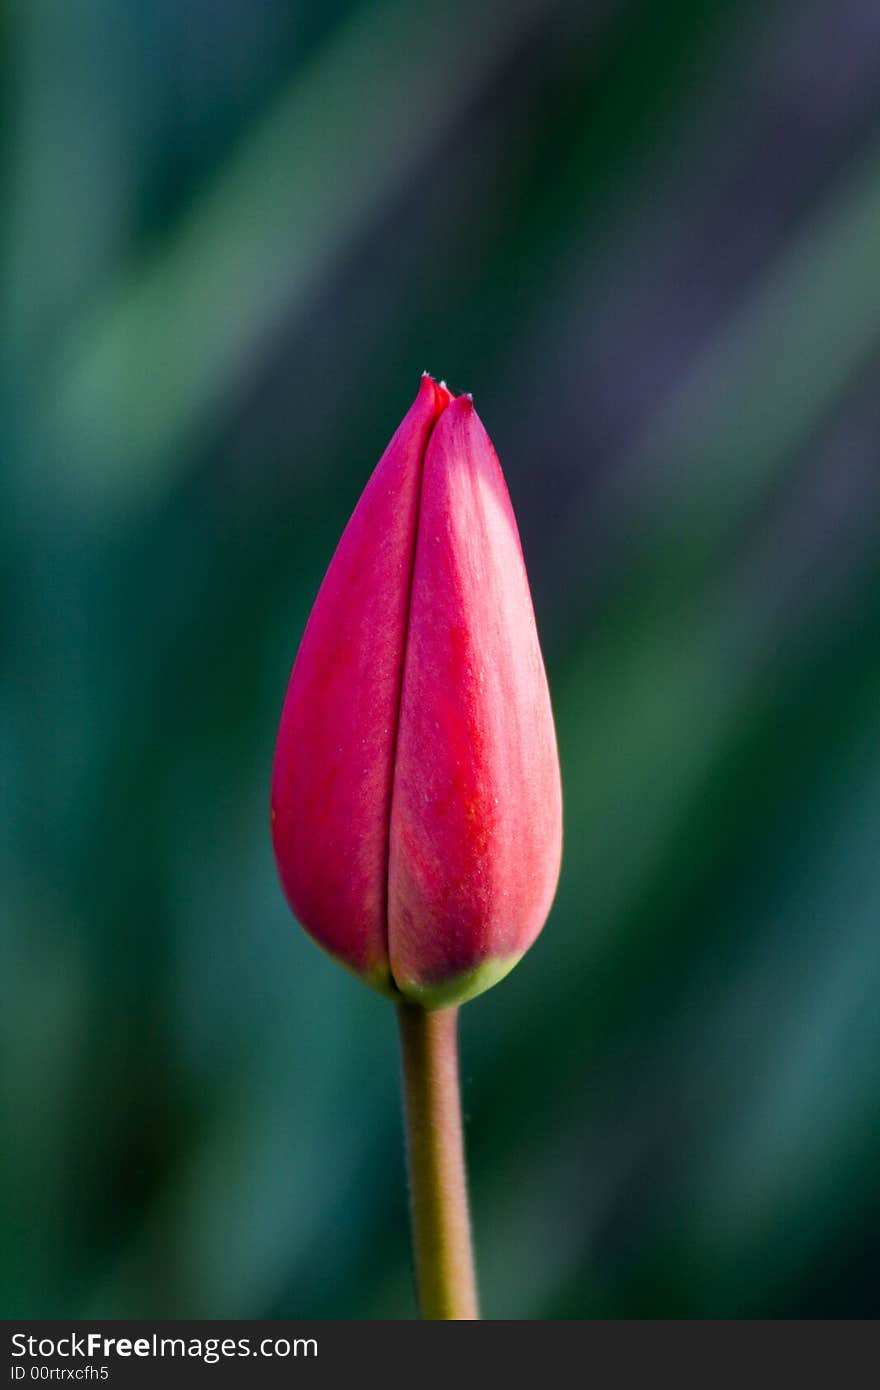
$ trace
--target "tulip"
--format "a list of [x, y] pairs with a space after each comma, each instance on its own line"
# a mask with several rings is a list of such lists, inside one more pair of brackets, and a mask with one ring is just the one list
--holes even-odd
[[514, 966], [541, 931], [555, 893], [561, 854], [561, 793], [553, 720], [517, 527], [497, 457], [468, 395], [457, 397], [425, 375], [413, 403], [372, 475], [338, 545], [313, 607], [291, 675], [278, 737], [272, 780], [272, 837], [282, 886], [296, 917], [323, 948], [398, 1004], [415, 1263], [424, 1317], [469, 1319], [478, 1316], [464, 1162], [457, 1045], [457, 1006], [497, 981]]
[[279, 732], [272, 780], [272, 831], [280, 880], [295, 916], [321, 946], [380, 991], [430, 1010], [464, 1002], [500, 979], [517, 963], [543, 927], [555, 892], [561, 853], [561, 791], [552, 713], [517, 526], [497, 456], [468, 394], [456, 397], [425, 374], [413, 404], [386, 448], [342, 536], [313, 607], [291, 675]]

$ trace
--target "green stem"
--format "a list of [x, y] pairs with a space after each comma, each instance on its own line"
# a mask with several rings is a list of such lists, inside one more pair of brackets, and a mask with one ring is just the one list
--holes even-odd
[[402, 1061], [413, 1241], [421, 1314], [424, 1319], [457, 1320], [479, 1318], [472, 1252], [460, 1101], [457, 1035], [457, 1007], [427, 1012], [417, 1006], [401, 1003], [398, 1007]]

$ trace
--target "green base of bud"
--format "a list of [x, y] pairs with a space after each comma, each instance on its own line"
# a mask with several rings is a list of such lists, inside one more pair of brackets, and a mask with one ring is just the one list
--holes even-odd
[[474, 968], [435, 984], [410, 981], [396, 984], [400, 994], [409, 1002], [417, 1005], [427, 1011], [431, 1011], [459, 1005], [477, 996], [503, 979], [518, 963], [522, 956], [517, 955], [487, 960]]
[[475, 967], [437, 983], [409, 981], [399, 984], [392, 977], [387, 964], [383, 962], [370, 969], [358, 968], [329, 950], [320, 942], [312, 938], [325, 956], [344, 968], [350, 974], [388, 999], [397, 1003], [408, 1002], [418, 1006], [428, 1012], [459, 1005], [479, 995], [503, 979], [523, 959], [521, 954], [487, 960]]

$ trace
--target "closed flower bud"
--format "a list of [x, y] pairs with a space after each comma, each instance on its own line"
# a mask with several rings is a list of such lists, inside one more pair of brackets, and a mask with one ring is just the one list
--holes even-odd
[[555, 893], [561, 854], [561, 791], [552, 713], [516, 523], [497, 457], [469, 396], [454, 397], [426, 375], [415, 400], [379, 462], [341, 538], [311, 613], [292, 672], [278, 736], [272, 783], [272, 836], [282, 886], [295, 915], [319, 944], [378, 989], [431, 1008], [460, 1003], [493, 984], [515, 965], [542, 928]]

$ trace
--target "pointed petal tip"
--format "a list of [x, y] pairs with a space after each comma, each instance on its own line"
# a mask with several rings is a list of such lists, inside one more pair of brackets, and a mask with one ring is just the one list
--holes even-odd
[[427, 398], [432, 398], [433, 407], [436, 421], [451, 402], [455, 399], [444, 380], [438, 382], [428, 371], [422, 371], [419, 388], [419, 396], [423, 395]]
[[435, 422], [435, 431], [441, 431], [444, 437], [448, 437], [447, 432], [462, 428], [470, 439], [482, 438], [486, 433], [474, 404], [473, 397], [469, 392], [450, 398], [449, 402]]

